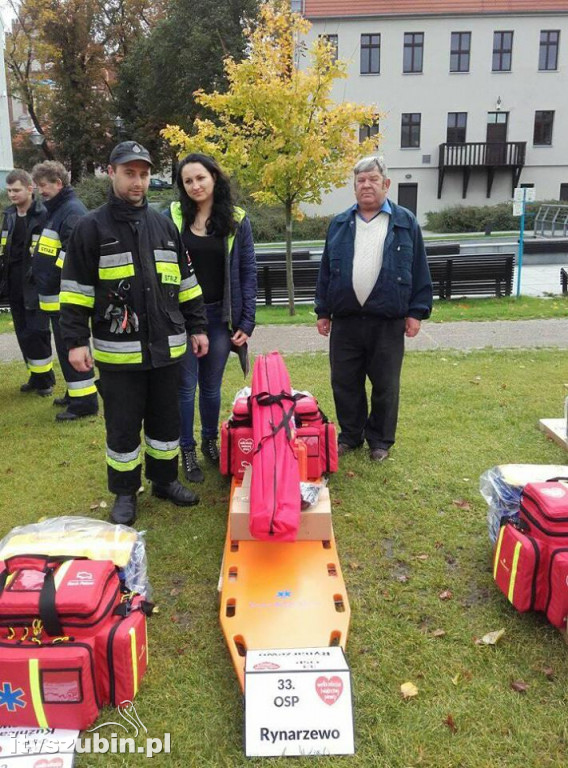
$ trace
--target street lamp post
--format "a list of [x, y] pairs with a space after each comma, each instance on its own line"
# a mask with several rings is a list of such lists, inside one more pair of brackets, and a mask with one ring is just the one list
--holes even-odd
[[29, 135], [30, 140], [34, 146], [40, 147], [45, 141], [45, 136], [37, 130], [38, 129], [34, 126]]

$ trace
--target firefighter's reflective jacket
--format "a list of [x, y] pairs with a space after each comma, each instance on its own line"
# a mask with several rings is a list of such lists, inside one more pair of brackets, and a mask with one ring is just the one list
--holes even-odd
[[[89, 319], [91, 317], [95, 363], [101, 368], [124, 369], [145, 369], [162, 367], [178, 361], [187, 349], [187, 334], [205, 333], [207, 324], [201, 290], [184, 248], [179, 234], [172, 222], [146, 205], [137, 208], [130, 206], [111, 195], [108, 203], [85, 216], [79, 221], [70, 238], [63, 268], [60, 298], [62, 332], [68, 348], [86, 346], [89, 341]], [[126, 322], [118, 324], [111, 308], [122, 305]], [[133, 313], [137, 323], [128, 322]]]
[[[26, 226], [27, 230], [22, 267], [23, 279], [22, 290], [25, 308], [29, 310], [35, 310], [39, 307], [37, 286], [32, 276], [32, 256], [48, 212], [39, 200], [34, 200], [26, 213]], [[15, 205], [11, 205], [5, 211], [1, 229], [0, 246], [0, 295], [7, 287], [10, 258], [11, 243], [17, 216], [17, 210]]]
[[53, 198], [44, 203], [48, 211], [48, 216], [35, 247], [33, 262], [33, 276], [38, 289], [40, 309], [46, 312], [58, 312], [61, 271], [66, 251], [67, 243], [76, 223], [88, 210], [78, 198], [71, 187], [66, 186]]

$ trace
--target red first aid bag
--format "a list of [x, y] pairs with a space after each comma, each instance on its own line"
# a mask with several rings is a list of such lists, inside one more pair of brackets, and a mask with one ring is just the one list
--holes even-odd
[[76, 636], [94, 635], [100, 623], [108, 618], [120, 600], [120, 582], [116, 567], [109, 560], [97, 561], [84, 558], [55, 558], [35, 556], [15, 556], [6, 560], [0, 570], [0, 627], [17, 627], [28, 626], [37, 619], [41, 620], [45, 632], [51, 636], [71, 635]]
[[566, 631], [567, 626], [568, 606], [568, 547], [556, 548], [556, 549], [550, 553], [549, 561], [547, 585], [548, 597], [545, 610], [548, 620], [555, 626]]
[[297, 438], [306, 444], [308, 461], [308, 480], [320, 479], [321, 475], [336, 472], [338, 468], [337, 439], [335, 425], [329, 421], [319, 407], [316, 399], [312, 396], [298, 396], [295, 407], [295, 422], [297, 429], [296, 434]]
[[501, 527], [494, 553], [493, 572], [493, 577], [497, 585], [516, 609], [522, 612], [533, 610], [542, 610], [545, 604], [544, 595], [543, 570], [541, 566], [541, 546], [537, 540], [508, 521]]
[[568, 486], [562, 482], [550, 481], [548, 482], [530, 483], [525, 486], [521, 494], [520, 519], [526, 522], [533, 536], [547, 541], [552, 546], [568, 546]]
[[98, 680], [99, 684], [99, 693], [102, 703], [117, 706], [134, 699], [148, 664], [147, 614], [152, 607], [138, 595], [132, 602], [123, 604], [116, 609], [112, 623], [108, 623], [97, 635], [95, 645], [97, 669], [101, 670]]
[[42, 643], [0, 641], [0, 726], [84, 729], [90, 727], [98, 716], [101, 703], [98, 696], [93, 641], [85, 637], [81, 642]]
[[284, 362], [279, 353], [273, 352], [267, 355], [260, 355], [256, 358], [253, 371], [251, 400], [252, 408], [253, 434], [255, 449], [252, 461], [249, 528], [252, 537], [263, 540], [294, 541], [299, 527], [301, 502], [300, 489], [300, 474], [298, 460], [293, 448], [295, 397], [291, 394], [290, 379]]

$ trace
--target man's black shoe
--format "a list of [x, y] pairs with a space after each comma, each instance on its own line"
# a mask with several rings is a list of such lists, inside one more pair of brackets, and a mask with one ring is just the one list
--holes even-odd
[[204, 480], [204, 475], [198, 463], [195, 447], [187, 449], [181, 448], [182, 464], [185, 477], [189, 482], [198, 483], [202, 483]]
[[117, 495], [110, 516], [110, 521], [116, 524], [132, 525], [136, 518], [136, 514], [137, 500], [136, 495]]
[[210, 438], [203, 438], [201, 444], [201, 450], [206, 459], [215, 465], [218, 465], [220, 456], [218, 448], [216, 439]]
[[177, 479], [168, 484], [164, 484], [152, 483], [152, 494], [158, 498], [169, 500], [176, 505], [181, 506], [191, 506], [196, 505], [199, 501], [199, 497], [192, 491], [181, 484]]
[[68, 409], [61, 412], [56, 415], [55, 420], [60, 422], [67, 421], [72, 421], [91, 416], [97, 415], [98, 411], [89, 412], [85, 413], [76, 413], [71, 411]]
[[64, 396], [55, 398], [53, 401], [53, 405], [59, 407], [66, 407], [70, 405], [71, 403], [71, 399], [67, 393]]
[[33, 391], [39, 396], [44, 397], [48, 397], [52, 395], [53, 393], [53, 388], [51, 385], [50, 387], [42, 388], [32, 388]]

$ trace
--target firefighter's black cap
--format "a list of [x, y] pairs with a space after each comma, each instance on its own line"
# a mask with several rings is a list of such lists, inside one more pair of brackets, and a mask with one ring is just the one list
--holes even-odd
[[111, 165], [118, 165], [138, 160], [146, 162], [151, 166], [153, 166], [148, 150], [136, 141], [124, 141], [115, 146], [111, 153], [109, 160]]

